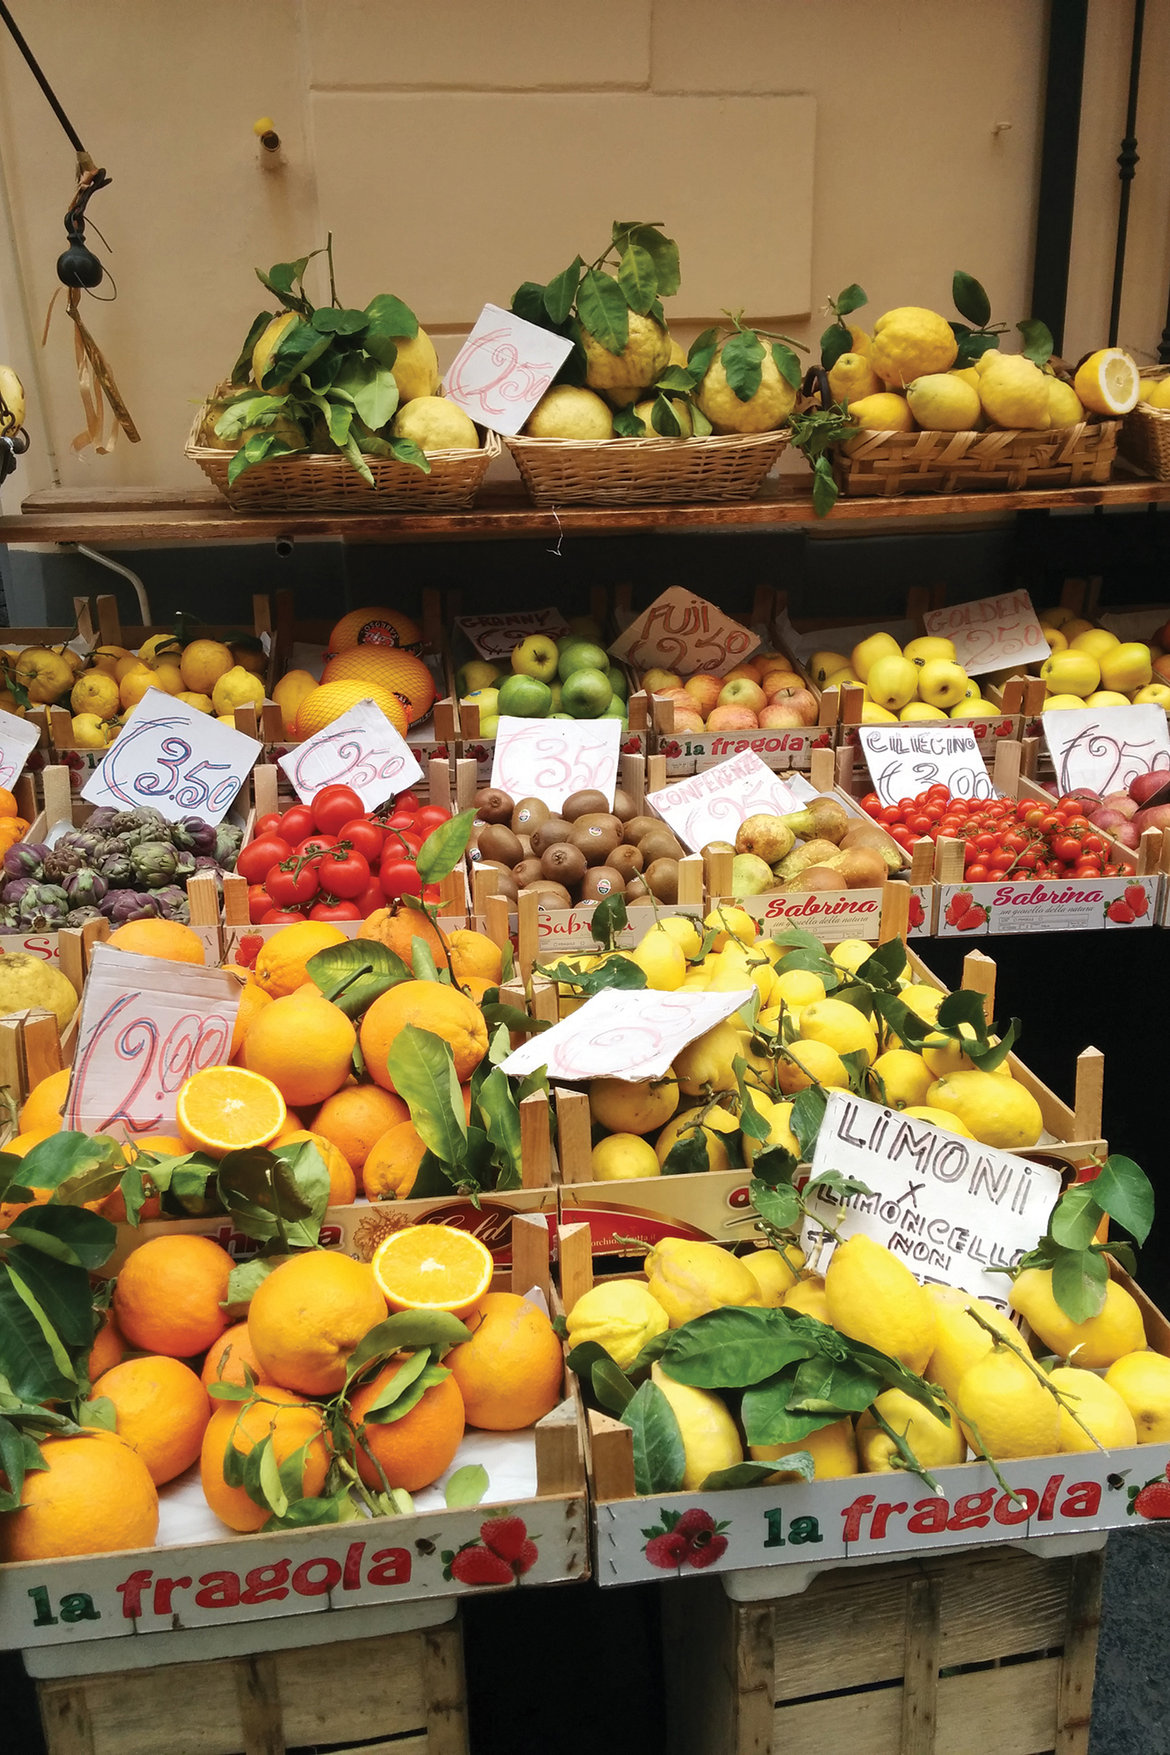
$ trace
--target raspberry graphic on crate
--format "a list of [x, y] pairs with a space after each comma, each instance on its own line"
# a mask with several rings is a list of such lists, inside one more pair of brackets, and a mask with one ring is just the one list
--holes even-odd
[[646, 1538], [645, 1555], [650, 1564], [661, 1569], [678, 1571], [685, 1565], [697, 1569], [704, 1569], [719, 1560], [727, 1550], [728, 1540], [723, 1533], [729, 1526], [728, 1521], [718, 1522], [703, 1508], [690, 1508], [681, 1514], [665, 1509], [660, 1510], [661, 1523], [642, 1530]]

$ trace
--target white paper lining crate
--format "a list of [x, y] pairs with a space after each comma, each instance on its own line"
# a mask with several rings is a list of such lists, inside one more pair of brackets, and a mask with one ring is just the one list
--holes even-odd
[[802, 1596], [757, 1602], [730, 1602], [717, 1579], [662, 1588], [668, 1746], [674, 1755], [769, 1755], [774, 1748], [859, 1749], [870, 1755], [1086, 1755], [1104, 1560], [1099, 1552], [1047, 1560], [1027, 1554], [987, 1552], [822, 1576]]

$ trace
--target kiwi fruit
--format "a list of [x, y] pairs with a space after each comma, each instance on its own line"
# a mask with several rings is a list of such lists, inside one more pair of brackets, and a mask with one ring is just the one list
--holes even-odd
[[624, 893], [626, 901], [631, 904], [645, 900], [649, 897], [650, 892], [642, 876], [638, 875], [627, 880], [626, 889]]
[[682, 848], [674, 836], [660, 823], [657, 828], [642, 836], [637, 844], [647, 866], [661, 859], [666, 859], [675, 862], [682, 856]]
[[541, 880], [536, 883], [526, 886], [527, 893], [535, 893], [538, 897], [538, 905], [546, 909], [570, 909], [573, 905], [573, 900], [567, 889], [561, 884], [546, 880]]
[[622, 843], [617, 846], [609, 856], [607, 863], [621, 872], [627, 880], [627, 887], [631, 878], [642, 873], [645, 862], [640, 849]]
[[643, 875], [643, 881], [650, 892], [659, 902], [676, 903], [678, 899], [678, 861], [672, 858], [661, 857], [656, 859], [648, 866]]
[[543, 875], [542, 861], [535, 857], [529, 857], [522, 860], [513, 869], [513, 875], [519, 890], [542, 879]]
[[592, 829], [598, 827], [610, 829], [621, 842], [624, 826], [619, 818], [611, 812], [598, 812], [588, 813], [576, 819], [575, 827]]
[[540, 861], [541, 875], [544, 879], [562, 884], [568, 889], [572, 889], [582, 881], [588, 868], [585, 853], [577, 846], [567, 842], [553, 844], [542, 856]]
[[589, 865], [603, 865], [619, 843], [619, 835], [611, 828], [605, 825], [585, 826], [578, 822], [571, 826], [567, 839], [570, 845], [580, 848]]
[[479, 836], [479, 848], [482, 859], [503, 864], [510, 870], [523, 858], [523, 851], [518, 837], [501, 820], [487, 823]]
[[530, 834], [552, 814], [549, 808], [541, 799], [526, 797], [516, 802], [511, 817], [510, 826], [513, 832], [519, 835]]
[[518, 893], [518, 886], [511, 868], [497, 862], [482, 860], [479, 867], [482, 870], [491, 870], [496, 873], [497, 881], [496, 893], [504, 896], [511, 902], [515, 903]]
[[619, 786], [615, 791], [612, 811], [623, 824], [631, 820], [637, 813], [637, 808], [629, 793]]
[[554, 844], [565, 841], [569, 834], [571, 825], [560, 816], [552, 816], [539, 825], [530, 836], [533, 856], [542, 857], [545, 851]]
[[481, 788], [476, 792], [473, 801], [478, 817], [485, 823], [509, 824], [515, 806], [512, 797], [500, 789], [491, 786]]
[[609, 812], [609, 802], [605, 795], [596, 789], [585, 789], [570, 795], [562, 804], [561, 813], [568, 821], [573, 822], [583, 815]]
[[589, 869], [582, 883], [580, 894], [582, 902], [601, 900], [614, 893], [625, 893], [625, 880], [621, 873], [614, 868], [607, 865], [598, 865]]
[[623, 840], [629, 844], [638, 845], [643, 835], [655, 829], [666, 829], [661, 818], [642, 814], [637, 814], [626, 820], [623, 832]]

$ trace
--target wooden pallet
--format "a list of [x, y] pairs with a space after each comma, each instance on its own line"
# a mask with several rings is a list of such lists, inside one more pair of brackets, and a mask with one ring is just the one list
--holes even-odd
[[746, 1603], [729, 1601], [717, 1579], [662, 1587], [668, 1735], [672, 1755], [769, 1755], [774, 1748], [854, 1749], [875, 1755], [1087, 1755], [1103, 1561], [1100, 1552], [1047, 1561], [1013, 1551], [949, 1557], [822, 1576], [801, 1596]]
[[469, 1749], [460, 1621], [456, 1619], [440, 1626], [299, 1649], [40, 1682], [38, 1696], [48, 1755], [155, 1755], [167, 1747], [184, 1755], [293, 1755], [325, 1745], [336, 1755], [466, 1755]]

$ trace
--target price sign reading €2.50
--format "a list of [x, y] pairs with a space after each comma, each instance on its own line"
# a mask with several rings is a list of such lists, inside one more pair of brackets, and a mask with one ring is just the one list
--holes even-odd
[[414, 784], [423, 773], [410, 748], [372, 700], [364, 700], [278, 761], [278, 766], [287, 774], [302, 803], [307, 803], [327, 785], [346, 784], [360, 795], [365, 810], [371, 810]]
[[260, 753], [261, 744], [157, 689], [149, 689], [81, 792], [93, 805], [124, 809], [150, 805], [171, 822], [191, 814], [217, 825], [223, 818]]

